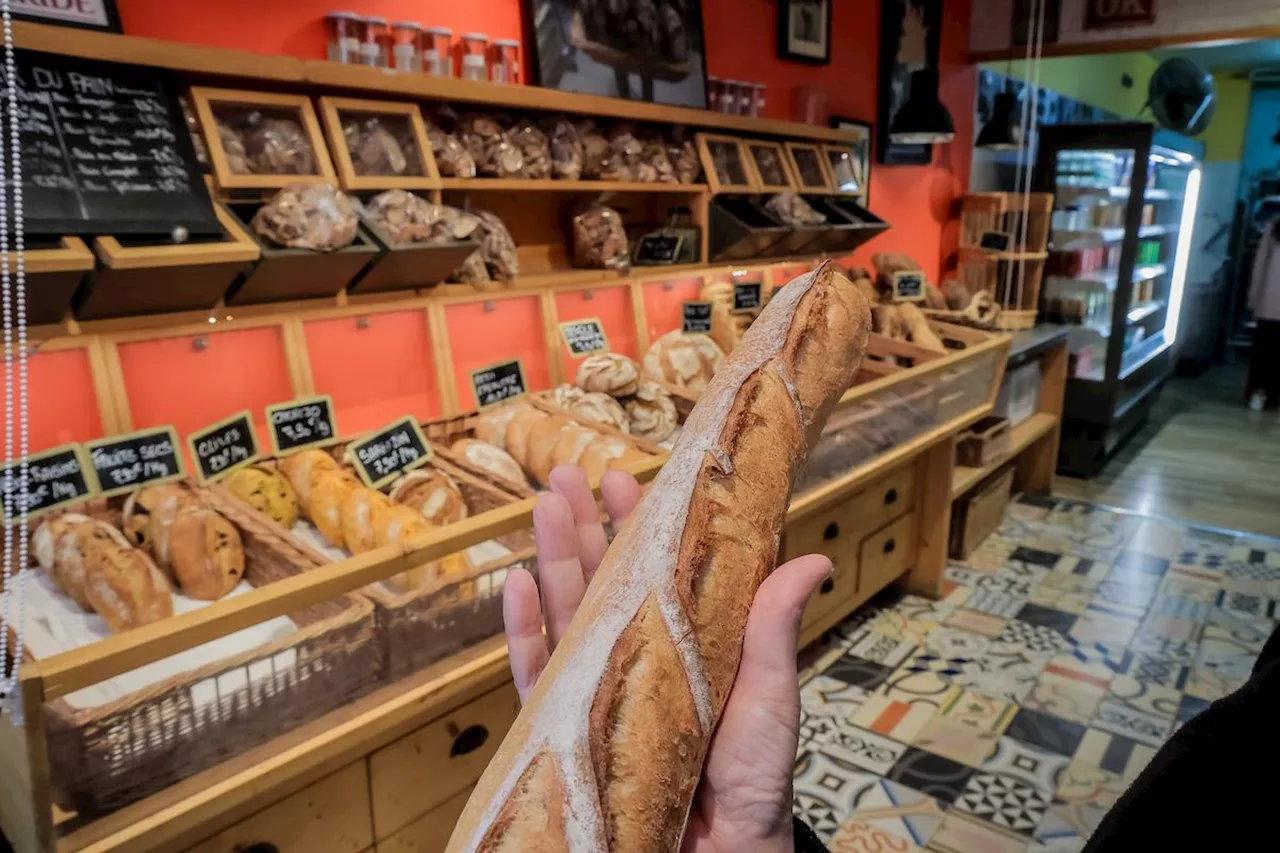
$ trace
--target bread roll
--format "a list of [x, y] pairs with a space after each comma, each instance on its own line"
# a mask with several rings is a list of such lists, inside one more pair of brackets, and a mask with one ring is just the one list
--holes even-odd
[[326, 471], [337, 471], [340, 467], [333, 457], [323, 450], [311, 449], [286, 456], [279, 461], [280, 469], [288, 479], [302, 508], [307, 509], [312, 484], [317, 474]]
[[627, 402], [626, 409], [631, 433], [654, 442], [662, 442], [672, 434], [678, 424], [678, 414], [673, 400], [665, 388], [651, 381], [642, 381], [635, 396]]
[[180, 510], [199, 505], [199, 500], [188, 490], [181, 486], [169, 484], [165, 485], [145, 487], [129, 494], [124, 504], [122, 512], [122, 524], [124, 533], [132, 545], [150, 552], [162, 565], [168, 562], [168, 528]]
[[506, 449], [506, 432], [508, 424], [513, 417], [521, 412], [532, 408], [528, 403], [516, 402], [494, 408], [481, 414], [477, 417], [474, 429], [477, 439], [502, 449]]
[[575, 422], [561, 416], [552, 416], [536, 424], [529, 435], [528, 452], [526, 468], [539, 485], [546, 486], [549, 482], [549, 477], [553, 464], [553, 454], [559, 440], [561, 431]]
[[444, 526], [465, 519], [468, 515], [468, 507], [456, 482], [445, 471], [432, 467], [428, 467], [409, 472], [394, 483], [390, 490], [390, 499], [418, 511], [425, 520], [436, 526]]
[[297, 495], [289, 480], [281, 471], [259, 465], [252, 465], [236, 470], [226, 481], [226, 488], [234, 496], [287, 529], [291, 529], [297, 521], [299, 506]]
[[[459, 577], [469, 572], [470, 565], [464, 554], [459, 553], [425, 564], [395, 575], [388, 580], [389, 585], [402, 593], [425, 587], [443, 578]], [[404, 545], [414, 537], [424, 534], [437, 528], [419, 514], [407, 507], [395, 505], [386, 513], [386, 524], [380, 529], [377, 541], [379, 547], [390, 545]]]
[[97, 523], [82, 514], [67, 513], [60, 516], [42, 521], [32, 536], [32, 549], [38, 565], [50, 574], [58, 588], [85, 611], [92, 611], [85, 584], [86, 560], [81, 538], [89, 533]]
[[658, 477], [610, 547], [576, 614], [516, 721], [477, 784], [446, 849], [451, 853], [534, 851], [661, 853], [677, 850], [708, 744], [736, 674], [748, 611], [760, 583], [772, 569], [792, 483], [836, 401], [852, 382], [866, 345], [869, 322], [867, 302], [826, 264], [778, 291], [696, 406]]
[[597, 353], [586, 357], [579, 366], [576, 380], [579, 387], [588, 392], [600, 392], [615, 396], [626, 396], [634, 394], [639, 378], [638, 371], [635, 364], [630, 358], [612, 353]]
[[169, 583], [148, 555], [132, 546], [125, 537], [105, 522], [92, 522], [92, 530], [80, 540], [85, 557], [85, 591], [94, 611], [98, 613], [113, 632], [121, 632], [167, 618], [173, 614], [172, 594]]
[[522, 468], [510, 454], [498, 448], [483, 442], [469, 439], [456, 441], [451, 450], [469, 463], [499, 478], [523, 487], [528, 487], [527, 479]]
[[329, 545], [339, 548], [345, 548], [342, 507], [345, 499], [352, 491], [365, 488], [350, 472], [334, 469], [314, 471], [309, 489], [308, 517]]
[[505, 449], [516, 462], [526, 470], [528, 469], [528, 441], [530, 433], [536, 423], [549, 417], [546, 413], [534, 408], [530, 407], [525, 410], [517, 413], [508, 424], [505, 439]]
[[625, 432], [630, 432], [630, 424], [622, 404], [612, 396], [599, 392], [581, 392], [582, 396], [572, 404], [563, 408], [587, 419]]
[[552, 455], [552, 469], [564, 465], [578, 465], [587, 447], [601, 435], [597, 432], [579, 425], [570, 425], [560, 431], [559, 437]]
[[570, 409], [587, 395], [587, 392], [575, 385], [563, 383], [550, 391], [550, 401], [556, 406], [563, 409]]
[[578, 463], [584, 470], [590, 482], [597, 482], [609, 468], [619, 467], [650, 458], [648, 455], [636, 450], [621, 439], [611, 436], [602, 436], [592, 441], [584, 450]]
[[385, 517], [394, 505], [388, 497], [377, 491], [360, 486], [346, 492], [341, 501], [340, 508], [342, 540], [347, 550], [354, 554], [364, 553], [376, 547], [378, 531], [385, 527]]
[[707, 335], [685, 334], [680, 330], [675, 330], [658, 339], [645, 354], [644, 367], [646, 375], [697, 395], [703, 392], [712, 378], [725, 363], [724, 353]]
[[169, 563], [164, 567], [169, 569], [183, 594], [194, 599], [210, 601], [219, 599], [236, 587], [245, 572], [245, 555], [239, 531], [229, 521], [214, 510], [202, 507], [187, 507], [177, 514], [168, 530], [168, 547]]

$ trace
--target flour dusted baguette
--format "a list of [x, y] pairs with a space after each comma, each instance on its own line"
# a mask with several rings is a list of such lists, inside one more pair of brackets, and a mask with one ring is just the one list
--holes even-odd
[[850, 385], [865, 349], [870, 322], [868, 302], [830, 266], [825, 266], [781, 288], [701, 397], [660, 474], [607, 553], [577, 614], [515, 723], [472, 794], [451, 838], [448, 853], [595, 853], [661, 853], [677, 849], [709, 741], [737, 671], [747, 615], [756, 590], [772, 568], [794, 477], [842, 392]]

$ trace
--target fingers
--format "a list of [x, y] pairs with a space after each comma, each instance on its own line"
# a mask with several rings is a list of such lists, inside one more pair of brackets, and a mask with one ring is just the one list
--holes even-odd
[[739, 682], [758, 680], [770, 686], [776, 683], [789, 685], [790, 692], [796, 692], [796, 659], [799, 628], [804, 608], [811, 594], [832, 571], [830, 559], [820, 555], [808, 555], [791, 561], [775, 570], [761, 585], [752, 604], [745, 633]]
[[542, 608], [549, 648], [553, 650], [565, 632], [582, 599], [585, 589], [585, 581], [579, 557], [578, 538], [573, 512], [567, 500], [561, 495], [552, 492], [539, 495], [533, 514]]
[[606, 511], [611, 519], [616, 531], [635, 508], [641, 496], [641, 490], [634, 476], [626, 472], [618, 470], [610, 470], [605, 473], [601, 481], [601, 493]]
[[551, 490], [565, 499], [571, 509], [578, 540], [578, 555], [586, 582], [589, 583], [601, 561], [608, 545], [607, 539], [589, 482], [583, 469], [577, 466], [564, 465], [554, 469], [549, 477]]
[[513, 679], [522, 703], [526, 701], [537, 679], [548, 662], [550, 653], [543, 631], [543, 622], [538, 589], [533, 577], [525, 569], [514, 569], [507, 575], [503, 596], [503, 618]]

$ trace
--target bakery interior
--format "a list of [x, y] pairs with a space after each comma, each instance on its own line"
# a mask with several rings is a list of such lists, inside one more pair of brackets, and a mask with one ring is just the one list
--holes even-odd
[[1280, 613], [1279, 447], [1248, 300], [1252, 268], [1279, 206], [1280, 30], [1267, 3], [1074, 0], [477, 0], [456, 4], [356, 0], [346, 5], [107, 1], [13, 13], [14, 81], [0, 96], [16, 106], [4, 214], [4, 319], [17, 344], [6, 384], [5, 554], [0, 739], [0, 831], [12, 851], [444, 851], [462, 808], [520, 710], [503, 640], [503, 584], [512, 570], [536, 570], [532, 508], [556, 465], [579, 464], [594, 486], [612, 468], [652, 481], [704, 390], [779, 288], [817, 269], [835, 269], [872, 304], [866, 355], [795, 481], [778, 560], [819, 552], [835, 567], [805, 608], [800, 631], [801, 714], [793, 809], [830, 850], [1078, 851], [1163, 742], [1211, 704], [1243, 686]]

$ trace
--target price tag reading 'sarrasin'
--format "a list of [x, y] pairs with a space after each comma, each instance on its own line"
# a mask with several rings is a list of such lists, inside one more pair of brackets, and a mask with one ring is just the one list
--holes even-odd
[[[90, 476], [83, 448], [77, 444], [55, 448], [28, 458], [27, 492], [25, 499], [29, 516], [33, 517], [67, 504], [88, 499], [95, 494], [95, 487]], [[20, 464], [16, 462], [0, 470], [0, 489], [3, 495], [3, 511], [7, 520], [19, 518], [21, 513], [20, 488]]]
[[273, 450], [276, 455], [284, 455], [309, 447], [319, 447], [335, 443], [339, 438], [331, 399], [327, 394], [310, 398], [296, 400], [267, 407], [265, 411]]
[[261, 455], [249, 411], [244, 411], [188, 436], [188, 444], [196, 464], [196, 474], [201, 483], [213, 481], [257, 460]]
[[432, 456], [431, 448], [415, 419], [411, 416], [406, 416], [387, 427], [352, 443], [346, 453], [354, 463], [360, 478], [371, 488], [378, 489], [396, 479], [406, 472], [426, 464]]
[[96, 440], [85, 444], [97, 492], [106, 497], [133, 490], [145, 485], [155, 485], [179, 479], [186, 475], [175, 428], [170, 425], [119, 436]]
[[686, 334], [710, 334], [712, 327], [712, 303], [707, 301], [684, 301], [682, 305], [682, 331]]
[[484, 367], [471, 372], [470, 376], [477, 407], [481, 411], [527, 393], [527, 386], [521, 361], [516, 359], [510, 361]]
[[610, 348], [600, 318], [586, 318], [580, 320], [561, 322], [560, 327], [561, 335], [572, 356], [576, 358], [596, 352], [606, 351]]

